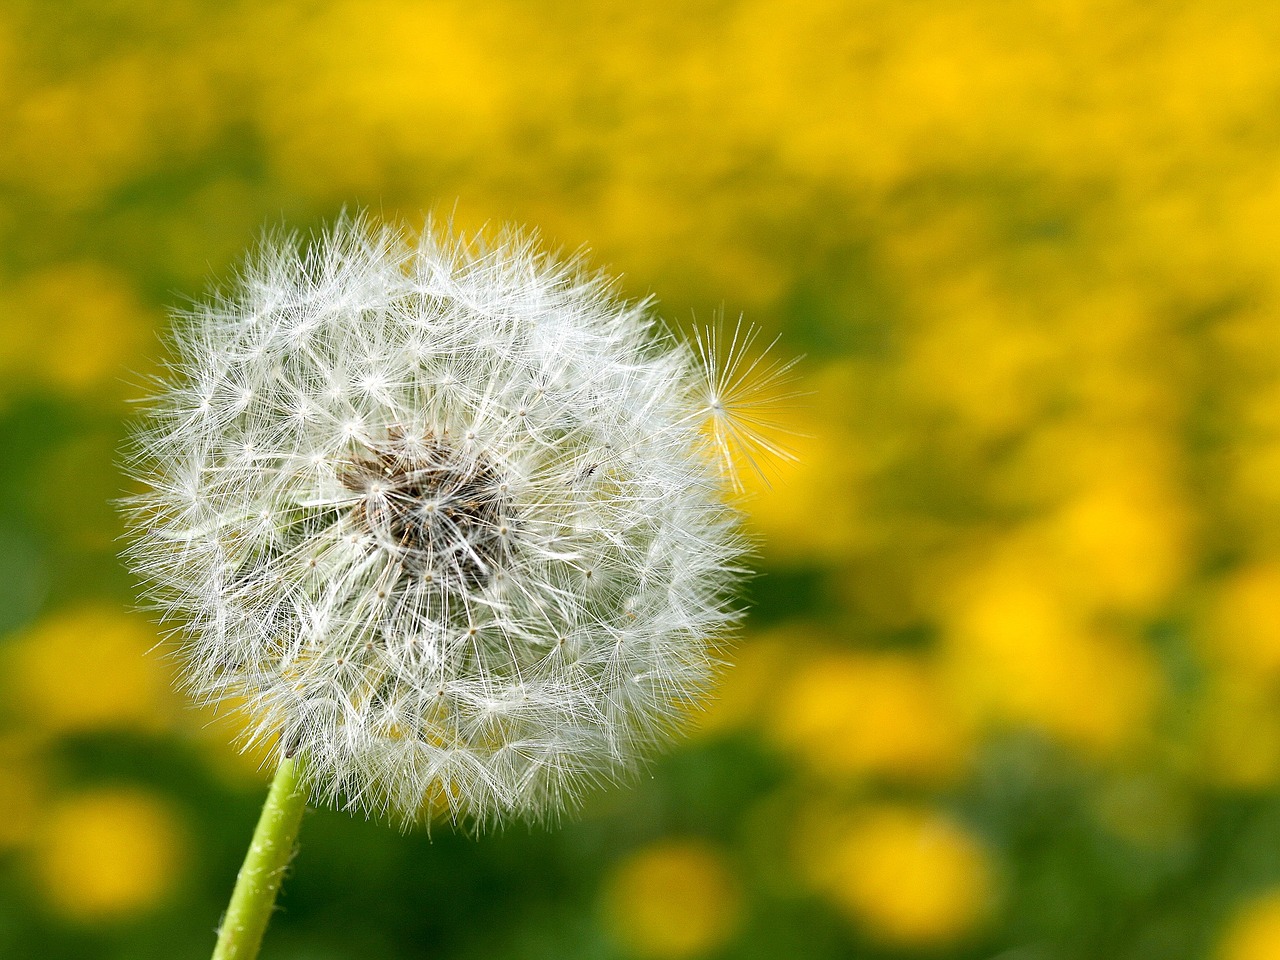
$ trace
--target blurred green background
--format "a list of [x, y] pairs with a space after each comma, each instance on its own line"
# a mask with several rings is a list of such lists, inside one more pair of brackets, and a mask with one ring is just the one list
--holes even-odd
[[443, 828], [409, 835], [328, 811], [312, 813], [263, 957], [290, 960], [375, 958], [910, 958], [1275, 960], [1280, 951], [1280, 18], [1268, 0], [693, 0], [671, 3], [358, 0], [61, 2], [0, 1], [0, 957], [203, 958], [264, 795], [265, 775], [225, 745], [231, 734], [171, 692], [172, 667], [118, 560], [117, 451], [166, 314], [227, 273], [263, 225], [317, 226], [345, 207], [416, 220], [431, 210], [467, 227], [514, 219], [622, 274], [627, 294], [656, 294], [673, 322], [743, 312], [805, 359], [801, 399], [786, 415], [800, 459], [747, 503], [763, 551], [743, 643], [717, 703], [692, 737], [633, 785], [600, 793], [557, 831], [516, 826], [474, 840]]

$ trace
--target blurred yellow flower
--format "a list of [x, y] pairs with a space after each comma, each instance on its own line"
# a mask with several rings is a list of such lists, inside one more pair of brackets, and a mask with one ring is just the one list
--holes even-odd
[[90, 921], [131, 914], [153, 907], [168, 894], [178, 881], [185, 843], [184, 830], [173, 810], [156, 796], [135, 789], [105, 788], [66, 799], [50, 812], [33, 854], [36, 873], [46, 897], [55, 908], [68, 917]]
[[767, 736], [823, 777], [880, 777], [909, 781], [937, 781], [956, 776], [965, 768], [973, 746], [963, 718], [950, 705], [947, 691], [929, 660], [914, 654], [831, 653], [803, 661], [782, 684], [768, 718]]
[[1095, 482], [1086, 486], [1043, 522], [1043, 531], [1048, 554], [1061, 572], [1061, 580], [1077, 602], [1101, 610], [1150, 615], [1164, 602], [1185, 573], [1189, 556], [1189, 522], [1184, 505], [1168, 490], [1167, 470], [1126, 475], [1123, 462], [1112, 461]]
[[1153, 652], [1137, 639], [1089, 626], [1044, 573], [1039, 553], [1015, 542], [1003, 551], [992, 549], [990, 558], [965, 577], [944, 616], [946, 622], [944, 662], [957, 697], [963, 698], [977, 718], [991, 724], [1028, 725], [1092, 753], [1106, 754], [1149, 736], [1164, 682]]
[[1262, 893], [1240, 906], [1229, 920], [1214, 956], [1215, 960], [1273, 960], [1280, 955], [1280, 887]]
[[[1151, 617], [1187, 579], [1193, 554], [1194, 517], [1189, 493], [1180, 489], [1182, 469], [1175, 446], [1157, 430], [1117, 424], [1107, 426], [1074, 422], [1039, 425], [1008, 467], [999, 473], [999, 488], [1010, 504], [1033, 514], [996, 549], [1018, 552], [1035, 565], [1048, 585], [1084, 619], [1100, 616], [1128, 620]], [[1154, 400], [1136, 400], [1139, 411], [1160, 405]], [[1127, 402], [1113, 397], [1107, 405], [1116, 408]]]
[[1247, 671], [1255, 671], [1272, 676], [1280, 674], [1280, 563], [1267, 562], [1241, 567], [1220, 584], [1214, 599], [1203, 641], [1210, 656], [1219, 661]]
[[925, 301], [916, 308], [928, 319], [910, 340], [901, 372], [905, 390], [917, 401], [956, 421], [965, 434], [982, 439], [997, 438], [1027, 427], [1043, 411], [1044, 395], [1056, 379], [1050, 374], [1064, 345], [1043, 326], [1027, 316], [1027, 305], [1015, 302], [994, 286], [993, 279], [976, 270], [953, 278], [931, 278], [918, 295]]
[[11, 136], [2, 155], [6, 176], [28, 182], [76, 205], [83, 204], [141, 167], [148, 155], [147, 114], [156, 92], [138, 63], [123, 61], [97, 70], [95, 76], [32, 87], [15, 105], [10, 121]]
[[749, 524], [760, 534], [768, 556], [791, 562], [817, 563], [850, 556], [865, 537], [861, 483], [867, 466], [853, 434], [842, 422], [857, 371], [853, 364], [837, 363], [805, 377], [802, 389], [814, 391], [803, 399], [803, 408], [780, 411], [777, 419], [788, 432], [780, 441], [795, 452], [795, 461], [770, 463], [766, 478], [743, 470], [742, 478], [750, 494], [745, 503]]
[[667, 840], [635, 852], [616, 867], [609, 880], [605, 896], [605, 921], [611, 934], [633, 955], [660, 960], [673, 960], [703, 956], [725, 945], [737, 930], [741, 912], [740, 895], [731, 870], [717, 850], [698, 840]]
[[0, 683], [25, 724], [30, 728], [55, 734], [110, 728], [162, 729], [172, 721], [175, 699], [171, 691], [170, 672], [156, 649], [158, 637], [144, 619], [107, 606], [90, 605], [52, 614], [13, 639], [1, 653], [5, 669]]
[[881, 805], [858, 812], [847, 821], [826, 824], [800, 838], [800, 867], [813, 885], [879, 939], [896, 946], [921, 948], [954, 943], [974, 931], [990, 914], [996, 899], [995, 869], [990, 853], [975, 836], [940, 812], [903, 805]]
[[101, 200], [103, 194], [136, 177], [152, 171], [161, 159], [205, 145], [211, 133], [209, 74], [188, 55], [152, 56], [135, 52], [114, 58], [101, 59], [82, 70], [57, 76], [45, 76], [36, 69], [18, 77], [10, 110], [0, 113], [7, 134], [6, 149], [0, 152], [0, 176], [35, 190], [64, 207], [82, 208]]
[[[315, 11], [295, 6], [255, 12], [245, 31], [250, 76], [257, 84], [257, 123], [266, 135], [273, 165], [290, 180], [328, 194], [378, 190], [405, 160], [451, 165], [472, 157], [482, 145], [497, 146], [496, 135], [510, 120], [510, 103], [521, 47], [513, 27], [485, 6], [442, 3], [423, 4], [378, 0], [364, 3], [337, 2]], [[491, 165], [503, 151], [490, 153]]]
[[80, 397], [97, 393], [119, 394], [135, 363], [152, 323], [125, 278], [98, 263], [80, 262], [47, 267], [24, 278], [8, 288], [0, 288], [0, 312], [6, 332], [0, 343], [0, 402], [19, 389], [36, 387], [61, 391]]

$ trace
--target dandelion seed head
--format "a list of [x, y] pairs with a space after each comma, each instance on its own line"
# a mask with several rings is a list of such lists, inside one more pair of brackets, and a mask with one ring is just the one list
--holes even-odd
[[594, 784], [618, 778], [652, 753], [702, 700], [718, 663], [716, 651], [738, 615], [731, 599], [746, 550], [715, 454], [749, 428], [712, 405], [723, 429], [707, 439], [706, 384], [730, 396], [741, 361], [710, 367], [657, 323], [651, 304], [621, 301], [607, 278], [539, 251], [530, 237], [511, 229], [493, 238], [454, 238], [430, 225], [419, 234], [344, 218], [308, 245], [288, 236], [266, 239], [231, 285], [178, 317], [173, 364], [138, 435], [129, 466], [147, 487], [132, 503], [132, 561], [162, 614], [183, 632], [184, 681], [199, 701], [244, 703], [246, 746], [272, 743], [300, 760], [314, 799], [410, 822], [442, 812], [481, 825], [509, 817], [552, 818]]

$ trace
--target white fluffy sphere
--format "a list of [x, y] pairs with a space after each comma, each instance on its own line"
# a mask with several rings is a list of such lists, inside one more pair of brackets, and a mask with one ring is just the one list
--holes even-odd
[[185, 678], [195, 697], [241, 704], [251, 723], [247, 738], [298, 756], [315, 798], [412, 821], [443, 811], [484, 823], [510, 814], [542, 818], [573, 802], [586, 784], [622, 774], [666, 737], [703, 695], [715, 666], [714, 644], [735, 617], [729, 598], [744, 547], [716, 459], [706, 372], [688, 346], [664, 333], [646, 304], [619, 301], [607, 279], [539, 252], [516, 231], [491, 241], [451, 239], [429, 227], [419, 236], [346, 219], [305, 248], [291, 237], [265, 242], [230, 288], [179, 318], [173, 366], [139, 438], [132, 468], [148, 487], [135, 501], [133, 561], [165, 615], [183, 625]]

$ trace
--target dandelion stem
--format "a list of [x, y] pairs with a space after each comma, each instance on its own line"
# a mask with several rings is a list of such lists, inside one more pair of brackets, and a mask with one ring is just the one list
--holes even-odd
[[279, 765], [237, 879], [227, 911], [219, 929], [212, 960], [252, 960], [257, 957], [262, 939], [269, 921], [283, 876], [293, 855], [295, 842], [306, 805], [307, 794], [299, 789], [297, 761], [287, 757]]

